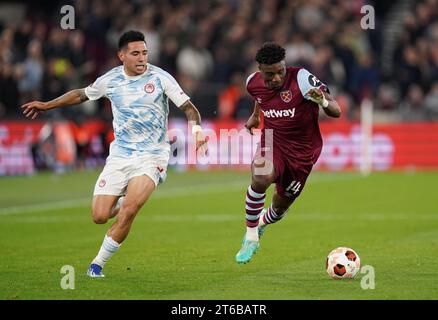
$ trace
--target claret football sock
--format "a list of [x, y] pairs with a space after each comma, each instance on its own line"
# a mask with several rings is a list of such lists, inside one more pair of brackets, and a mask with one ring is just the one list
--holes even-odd
[[247, 190], [246, 197], [246, 207], [245, 205], [246, 212], [246, 224], [249, 230], [251, 228], [257, 229], [256, 227], [258, 226], [260, 214], [262, 211], [264, 206], [266, 193], [258, 193], [253, 190], [250, 185]]
[[279, 221], [280, 220], [284, 217], [288, 210], [287, 210], [283, 213], [279, 215], [274, 211], [272, 204], [271, 204], [268, 210], [262, 215], [260, 220], [259, 221], [260, 226], [269, 225], [267, 224], [272, 224]]

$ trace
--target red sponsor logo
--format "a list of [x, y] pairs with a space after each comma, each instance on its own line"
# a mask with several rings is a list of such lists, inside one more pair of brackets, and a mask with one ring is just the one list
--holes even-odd
[[155, 88], [153, 84], [151, 83], [149, 83], [145, 85], [144, 89], [146, 93], [150, 93], [154, 92]]
[[106, 184], [106, 180], [105, 179], [101, 179], [99, 182], [99, 187], [103, 188]]
[[158, 166], [157, 165], [157, 169], [161, 174], [164, 170], [162, 167]]
[[280, 92], [280, 96], [283, 101], [287, 103], [291, 101], [292, 97], [292, 94], [290, 90], [288, 90]]

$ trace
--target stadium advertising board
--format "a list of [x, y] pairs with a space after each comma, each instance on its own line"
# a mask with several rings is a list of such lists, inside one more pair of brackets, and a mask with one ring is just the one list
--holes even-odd
[[[55, 164], [48, 168], [54, 168], [58, 165], [72, 168], [77, 157], [75, 144], [78, 135], [73, 124], [68, 122], [50, 123], [42, 121], [38, 122], [0, 122], [0, 175], [22, 175], [35, 173], [36, 149], [45, 154], [45, 161], [51, 161]], [[252, 136], [245, 131], [243, 122], [223, 122], [204, 121], [205, 132], [209, 137], [209, 155], [203, 159], [196, 159], [188, 147], [186, 122], [175, 119], [169, 122], [169, 137], [172, 142], [170, 165], [177, 166], [183, 170], [195, 166], [207, 169], [223, 168], [230, 166], [237, 168], [248, 168], [260, 137], [260, 130]], [[377, 171], [418, 169], [425, 170], [438, 168], [438, 123], [400, 123], [398, 124], [376, 124], [373, 129], [371, 144], [372, 169]], [[323, 150], [315, 169], [334, 171], [359, 169], [361, 162], [361, 138], [360, 125], [355, 123], [321, 122], [321, 130], [324, 141]], [[105, 125], [95, 121], [81, 125], [90, 141], [96, 136], [104, 134]]]

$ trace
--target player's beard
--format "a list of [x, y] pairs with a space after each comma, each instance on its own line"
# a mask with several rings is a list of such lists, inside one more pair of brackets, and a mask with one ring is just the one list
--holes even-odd
[[275, 84], [272, 82], [267, 82], [266, 85], [269, 89], [273, 90], [280, 89], [282, 85], [282, 83]]

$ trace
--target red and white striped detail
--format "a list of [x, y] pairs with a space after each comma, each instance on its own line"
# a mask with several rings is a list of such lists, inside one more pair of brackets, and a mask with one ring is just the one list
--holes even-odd
[[274, 210], [271, 203], [266, 213], [264, 214], [262, 218], [264, 223], [267, 224], [272, 224], [282, 219], [286, 213], [287, 211], [280, 215], [277, 215], [277, 214]]
[[264, 206], [266, 194], [264, 193], [258, 193], [252, 190], [251, 186], [249, 186], [247, 191], [246, 198], [246, 207], [245, 205], [246, 213], [246, 223], [247, 227], [254, 227], [258, 226], [259, 218]]

